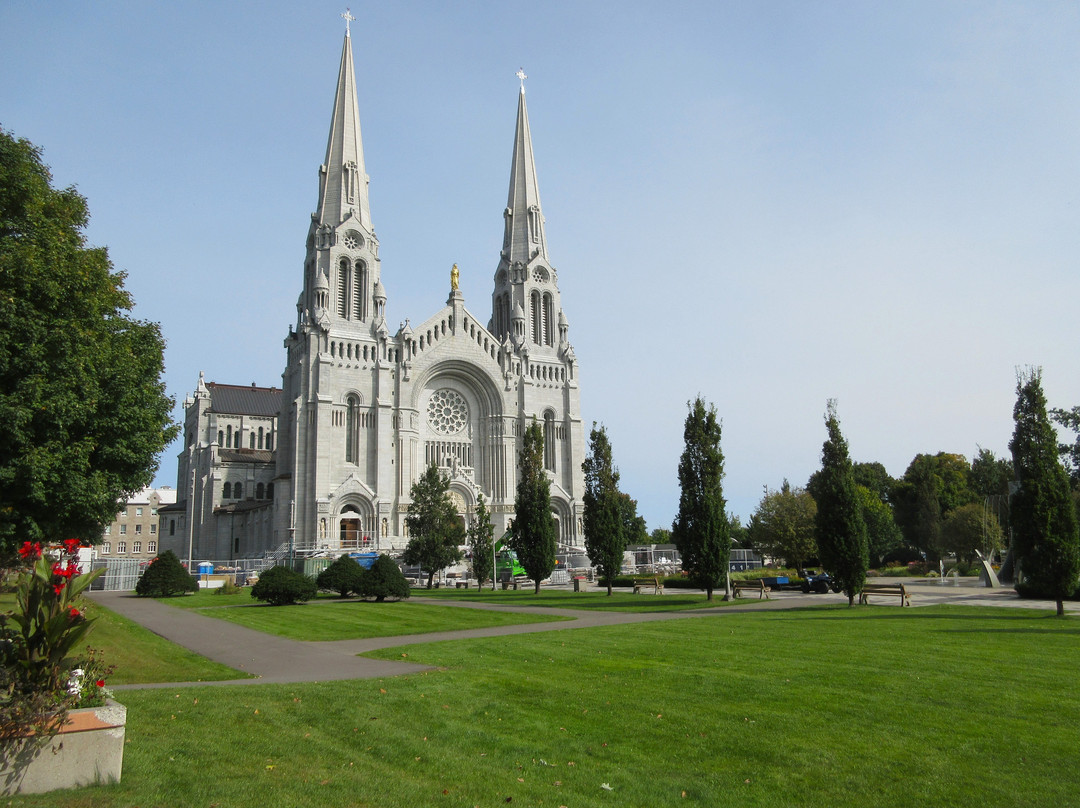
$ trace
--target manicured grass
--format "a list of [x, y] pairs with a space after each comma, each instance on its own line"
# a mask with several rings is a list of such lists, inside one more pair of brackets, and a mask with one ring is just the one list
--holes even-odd
[[260, 631], [296, 640], [325, 641], [406, 635], [520, 624], [557, 621], [570, 619], [554, 615], [491, 611], [427, 604], [410, 601], [376, 603], [372, 602], [331, 600], [287, 606], [246, 605], [242, 608], [204, 609], [200, 613]]
[[[160, 637], [89, 599], [83, 598], [84, 613], [95, 621], [86, 638], [86, 644], [102, 651], [105, 663], [116, 666], [116, 671], [107, 679], [110, 685], [162, 682], [214, 681], [247, 678], [249, 674], [209, 660]], [[14, 595], [0, 595], [0, 612], [7, 612], [15, 607]]]
[[[414, 590], [413, 597], [429, 597], [449, 600], [519, 606], [541, 606], [545, 607], [641, 613], [675, 611], [719, 607], [733, 604], [721, 601], [723, 591], [715, 593], [712, 602], [708, 601], [704, 593], [690, 593], [678, 590], [667, 590], [665, 595], [645, 594], [633, 594], [632, 590], [615, 588], [611, 596], [607, 596], [606, 589], [592, 588], [584, 592], [575, 592], [563, 589], [543, 589], [536, 595], [532, 588], [515, 591], [474, 590], [452, 589]], [[754, 602], [748, 598], [737, 601], [741, 605], [748, 605]]]
[[[1080, 692], [1074, 685], [1080, 658], [1080, 620], [1015, 609], [871, 606], [735, 614], [408, 647], [409, 660], [444, 666], [440, 671], [384, 680], [286, 686], [260, 685], [124, 692], [129, 719], [122, 784], [13, 800], [19, 806], [239, 806], [266, 803], [294, 806], [497, 806], [688, 806], [1060, 806], [1073, 804], [1080, 785], [1074, 738], [1080, 722]], [[378, 653], [400, 659], [401, 648]]]

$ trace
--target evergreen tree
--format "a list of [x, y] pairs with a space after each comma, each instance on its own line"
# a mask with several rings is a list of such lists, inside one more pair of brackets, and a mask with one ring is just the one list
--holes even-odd
[[592, 564], [598, 569], [600, 581], [607, 586], [608, 596], [612, 595], [613, 579], [619, 574], [627, 541], [625, 534], [622, 509], [618, 487], [619, 473], [613, 466], [611, 446], [603, 426], [598, 427], [594, 421], [589, 440], [589, 453], [582, 465], [584, 474], [583, 515], [585, 548]]
[[408, 582], [394, 560], [385, 554], [380, 554], [376, 559], [370, 569], [362, 571], [358, 593], [363, 598], [375, 598], [376, 602], [383, 602], [388, 597], [399, 599], [405, 599], [410, 597], [411, 592]]
[[730, 555], [730, 535], [723, 494], [724, 459], [721, 449], [721, 425], [712, 406], [707, 407], [699, 396], [691, 405], [684, 427], [684, 450], [680, 459], [678, 471], [681, 492], [678, 513], [672, 527], [672, 537], [682, 557], [683, 568], [706, 590], [708, 600], [712, 599], [713, 591], [722, 579], [726, 581]]
[[830, 400], [827, 407], [826, 424], [829, 438], [823, 443], [821, 472], [817, 485], [819, 493], [816, 499], [818, 508], [815, 523], [819, 555], [823, 565], [838, 586], [849, 597], [849, 605], [853, 604], [855, 595], [862, 591], [868, 567], [868, 549], [866, 528], [855, 483], [847, 443], [840, 431], [835, 402]]
[[485, 582], [489, 580], [494, 581], [494, 561], [493, 557], [494, 533], [494, 528], [482, 494], [478, 494], [476, 510], [473, 522], [466, 533], [472, 554], [471, 563], [471, 570], [478, 583], [478, 588], [482, 588]]
[[418, 565], [429, 574], [427, 589], [432, 588], [434, 573], [460, 561], [463, 557], [459, 547], [464, 542], [465, 534], [454, 505], [448, 494], [450, 481], [442, 476], [433, 463], [414, 484], [410, 492], [411, 502], [405, 521], [410, 537], [403, 556], [403, 561], [408, 565]]
[[340, 597], [345, 598], [351, 592], [358, 593], [361, 579], [364, 571], [360, 564], [347, 554], [344, 554], [317, 575], [316, 582], [319, 589], [338, 592]]
[[159, 454], [177, 432], [169, 417], [173, 404], [162, 384], [163, 344], [158, 325], [131, 318], [132, 299], [104, 249], [87, 247], [83, 231], [89, 218], [86, 200], [72, 188], [55, 190], [37, 147], [0, 130], [0, 557], [12, 554], [17, 543], [76, 537], [96, 543], [124, 500], [151, 482]]
[[179, 559], [173, 551], [167, 550], [152, 560], [140, 577], [136, 585], [136, 594], [141, 597], [166, 597], [199, 591], [198, 580], [186, 570]]
[[261, 573], [251, 592], [252, 598], [267, 602], [273, 606], [288, 605], [309, 600], [317, 595], [317, 584], [311, 577], [295, 571], [285, 566], [275, 566]]
[[510, 547], [516, 552], [519, 562], [535, 585], [535, 592], [539, 594], [540, 582], [551, 574], [555, 565], [556, 539], [555, 526], [550, 503], [550, 484], [544, 466], [544, 438], [541, 426], [534, 420], [526, 430], [518, 461], [518, 480], [515, 503], [516, 514], [512, 524]]
[[1048, 418], [1045, 396], [1041, 386], [1041, 369], [1036, 368], [1017, 374], [1017, 399], [1014, 409], [1015, 430], [1009, 445], [1020, 489], [1012, 497], [1010, 516], [1015, 551], [1020, 567], [1021, 584], [1016, 588], [1023, 595], [1056, 599], [1058, 616], [1064, 614], [1063, 599], [1074, 596], [1080, 571], [1080, 538], [1075, 510], [1071, 499], [1068, 474], [1059, 461], [1057, 435]]

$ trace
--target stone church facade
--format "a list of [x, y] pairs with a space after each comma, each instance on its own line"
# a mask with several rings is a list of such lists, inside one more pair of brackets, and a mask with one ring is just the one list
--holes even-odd
[[503, 241], [495, 270], [490, 317], [483, 319], [467, 308], [453, 267], [445, 307], [417, 325], [407, 319], [392, 333], [386, 319], [387, 301], [368, 194], [350, 37], [345, 34], [326, 155], [318, 175], [318, 206], [311, 219], [296, 319], [284, 342], [287, 358], [280, 389], [200, 383], [185, 403], [185, 446], [178, 459], [178, 503], [162, 511], [162, 545], [183, 557], [230, 559], [290, 548], [297, 550], [401, 549], [408, 541], [404, 525], [412, 483], [433, 463], [450, 479], [450, 493], [465, 524], [471, 523], [478, 497], [483, 494], [499, 537], [513, 518], [518, 456], [525, 428], [535, 419], [543, 427], [552, 505], [560, 544], [580, 547], [585, 441], [580, 411], [579, 372], [546, 239], [523, 85], [519, 95]]

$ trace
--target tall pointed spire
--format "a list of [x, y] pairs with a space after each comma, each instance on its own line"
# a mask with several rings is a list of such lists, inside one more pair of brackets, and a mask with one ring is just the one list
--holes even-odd
[[352, 214], [370, 232], [372, 228], [368, 192], [368, 177], [365, 170], [350, 33], [347, 27], [352, 15], [344, 15], [347, 22], [325, 161], [320, 168], [320, 182], [319, 205], [316, 215], [320, 223], [335, 228]]
[[526, 104], [524, 83], [525, 75], [520, 69], [517, 74], [521, 82], [507, 206], [505, 213], [504, 258], [511, 264], [518, 261], [526, 263], [538, 255], [547, 260], [547, 253], [543, 219]]

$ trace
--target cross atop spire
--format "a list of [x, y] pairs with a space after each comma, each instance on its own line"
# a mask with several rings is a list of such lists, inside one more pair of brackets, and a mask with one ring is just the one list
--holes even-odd
[[528, 77], [523, 68], [519, 68], [515, 75], [520, 80], [521, 84], [521, 93], [524, 93], [524, 80]]
[[350, 8], [347, 7], [346, 11], [342, 14], [340, 16], [346, 20], [346, 37], [350, 36], [350, 23], [356, 19], [350, 12]]

